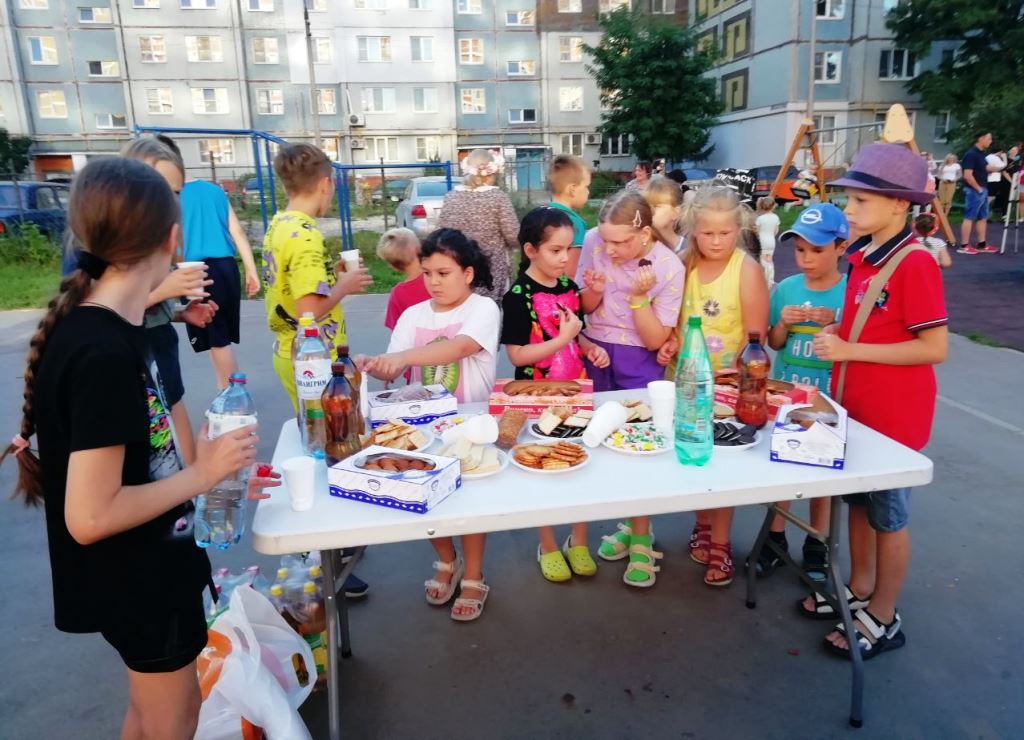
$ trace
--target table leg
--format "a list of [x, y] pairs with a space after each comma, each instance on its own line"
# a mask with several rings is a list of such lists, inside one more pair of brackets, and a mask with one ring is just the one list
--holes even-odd
[[854, 628], [852, 615], [845, 597], [844, 584], [839, 567], [839, 553], [842, 501], [841, 497], [836, 496], [831, 499], [830, 525], [827, 541], [830, 579], [833, 592], [836, 596], [836, 605], [841, 615], [850, 648], [850, 654], [852, 675], [851, 702], [849, 724], [855, 728], [863, 727], [863, 691], [864, 679], [863, 662], [856, 641], [857, 632]]
[[756, 608], [756, 564], [767, 539], [771, 524], [775, 515], [774, 507], [768, 505], [765, 518], [754, 544], [748, 556], [747, 571], [747, 587], [746, 606], [750, 609]]
[[[341, 740], [339, 667], [339, 623], [337, 597], [337, 582], [335, 576], [335, 556], [339, 554], [337, 550], [325, 550], [320, 552], [323, 573], [325, 609], [328, 643], [327, 679], [328, 691], [328, 719], [330, 740]], [[343, 609], [347, 610], [342, 596]]]

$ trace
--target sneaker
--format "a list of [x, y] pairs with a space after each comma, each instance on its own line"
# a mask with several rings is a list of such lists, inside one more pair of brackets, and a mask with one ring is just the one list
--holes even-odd
[[359, 599], [363, 598], [367, 595], [369, 587], [367, 583], [354, 575], [349, 575], [344, 584], [343, 589], [344, 596], [349, 599]]
[[973, 255], [981, 254], [982, 252], [970, 245], [966, 245], [961, 247], [956, 250], [958, 254]]
[[983, 248], [976, 250], [978, 253], [987, 254], [991, 254], [998, 253], [999, 249], [991, 245], [988, 245]]
[[352, 547], [353, 548], [343, 548], [342, 551], [341, 563], [344, 565], [351, 561], [355, 554], [356, 548]]

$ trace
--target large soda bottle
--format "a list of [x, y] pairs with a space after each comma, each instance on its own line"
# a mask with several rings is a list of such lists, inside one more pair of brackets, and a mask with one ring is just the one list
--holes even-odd
[[736, 409], [736, 417], [741, 423], [758, 427], [764, 426], [768, 420], [767, 394], [767, 383], [770, 367], [770, 358], [761, 344], [761, 334], [752, 331], [748, 336], [748, 344], [741, 354], [739, 370], [739, 393]]
[[321, 403], [326, 416], [327, 426], [326, 461], [331, 465], [356, 453], [361, 447], [359, 436], [359, 413], [352, 387], [346, 376], [346, 364], [337, 361], [331, 367], [332, 376], [322, 395]]
[[680, 464], [702, 466], [710, 459], [713, 448], [713, 374], [710, 359], [701, 328], [700, 316], [690, 316], [677, 364], [675, 379], [676, 391], [676, 406], [674, 428], [676, 454]]
[[320, 337], [318, 328], [314, 326], [304, 328], [304, 340], [299, 346], [298, 351], [294, 357], [295, 382], [298, 400], [298, 421], [305, 454], [323, 458], [323, 454], [316, 452], [323, 446], [322, 437], [322, 423], [313, 412], [322, 411], [321, 396], [331, 377], [331, 353]]
[[[250, 470], [244, 469], [233, 476], [221, 481], [205, 494], [197, 497], [194, 533], [196, 543], [203, 548], [213, 546], [219, 549], [226, 549], [239, 542], [244, 530], [247, 483]], [[213, 401], [206, 414], [208, 422], [208, 436], [211, 440], [242, 427], [257, 424], [257, 413], [253, 401], [246, 389], [246, 375], [237, 371], [230, 376], [228, 386]]]
[[345, 376], [352, 387], [353, 393], [354, 409], [356, 416], [357, 429], [360, 434], [365, 430], [365, 422], [362, 415], [361, 406], [360, 390], [362, 386], [362, 374], [350, 356], [350, 351], [348, 345], [342, 345], [337, 348], [337, 362], [345, 365]]

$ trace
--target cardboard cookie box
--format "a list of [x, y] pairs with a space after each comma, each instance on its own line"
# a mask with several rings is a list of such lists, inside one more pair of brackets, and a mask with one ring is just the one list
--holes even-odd
[[369, 420], [373, 429], [390, 421], [398, 420], [411, 425], [430, 424], [445, 416], [454, 416], [457, 412], [457, 401], [454, 395], [440, 385], [428, 385], [424, 386], [410, 386], [371, 393], [368, 399], [368, 410]]
[[328, 468], [329, 493], [333, 496], [416, 513], [425, 513], [436, 506], [461, 486], [460, 462], [456, 459], [421, 453], [400, 452], [390, 448], [374, 445]]
[[567, 407], [573, 411], [594, 409], [593, 381], [588, 379], [562, 381], [498, 379], [489, 398], [489, 414], [500, 416], [507, 409], [520, 409], [532, 417], [539, 417], [551, 406]]
[[[775, 461], [839, 469], [844, 468], [847, 437], [848, 416], [846, 410], [826, 396], [819, 396], [821, 403], [813, 407], [807, 404], [794, 404], [781, 407], [771, 433], [770, 460]], [[818, 406], [827, 406], [829, 411], [818, 410]]]
[[[817, 407], [819, 403], [816, 399], [820, 396], [818, 389], [811, 386], [803, 386], [773, 379], [768, 380], [767, 401], [769, 418], [775, 418], [780, 409], [786, 405], [814, 403]], [[714, 387], [714, 404], [734, 410], [738, 399], [738, 372], [734, 370], [727, 370], [716, 373]], [[724, 412], [719, 414], [716, 409], [716, 416], [725, 416]]]

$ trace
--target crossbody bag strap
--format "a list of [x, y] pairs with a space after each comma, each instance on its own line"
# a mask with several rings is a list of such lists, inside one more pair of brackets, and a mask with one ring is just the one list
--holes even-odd
[[[911, 245], [894, 254], [870, 281], [853, 320], [849, 336], [846, 341], [850, 343], [856, 343], [859, 338], [871, 312], [883, 289], [901, 263], [909, 254], [919, 251], [928, 253], [927, 249], [918, 245]], [[844, 361], [839, 364], [835, 398], [836, 403], [842, 404], [845, 384], [845, 380], [848, 362]]]

